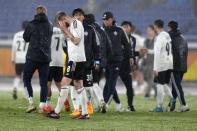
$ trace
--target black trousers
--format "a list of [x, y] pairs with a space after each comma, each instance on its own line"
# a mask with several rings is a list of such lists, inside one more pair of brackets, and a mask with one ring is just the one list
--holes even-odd
[[186, 105], [185, 98], [184, 99], [184, 94], [181, 83], [183, 78], [184, 73], [183, 72], [173, 71], [171, 75], [172, 85], [172, 94], [175, 99], [178, 97], [179, 101], [181, 105]]
[[33, 97], [33, 91], [32, 87], [31, 82], [32, 77], [35, 71], [38, 70], [40, 83], [41, 88], [40, 95], [40, 102], [46, 102], [48, 90], [47, 84], [48, 76], [49, 67], [49, 63], [43, 63], [37, 62], [30, 60], [26, 60], [26, 62], [24, 68], [24, 75], [23, 77], [24, 87], [26, 87], [29, 95], [29, 97]]
[[124, 61], [123, 59], [121, 66], [119, 75], [125, 86], [127, 91], [126, 91], [128, 106], [131, 107], [133, 106], [133, 100], [134, 92], [132, 87], [132, 83], [131, 68], [129, 62], [128, 58], [127, 60], [126, 58]]
[[103, 92], [104, 101], [109, 104], [111, 102], [112, 98], [116, 101], [115, 102], [119, 104], [120, 102], [120, 100], [117, 93], [116, 89], [116, 85], [117, 79], [119, 75], [119, 71], [120, 69], [121, 63], [114, 63], [116, 64], [112, 63], [114, 64], [108, 64], [106, 68], [105, 77], [106, 77], [106, 81]]

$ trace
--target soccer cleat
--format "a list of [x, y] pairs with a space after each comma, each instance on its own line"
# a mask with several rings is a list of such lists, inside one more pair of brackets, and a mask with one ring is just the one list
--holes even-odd
[[71, 118], [76, 118], [80, 116], [81, 114], [81, 112], [77, 109], [76, 109], [70, 114]]
[[17, 97], [17, 89], [15, 87], [13, 90], [13, 99], [15, 99], [16, 101]]
[[28, 109], [27, 107], [26, 113], [30, 113], [36, 110], [36, 106], [33, 104], [29, 104]]
[[42, 110], [47, 113], [50, 113], [52, 110], [52, 106], [51, 105], [47, 105], [43, 107]]
[[74, 119], [81, 120], [85, 120], [90, 119], [90, 118], [89, 114], [84, 114], [86, 115], [81, 115], [78, 117]]
[[176, 112], [186, 112], [190, 110], [190, 108], [186, 105], [181, 105], [183, 106], [180, 106], [179, 110], [178, 108]]
[[88, 114], [91, 115], [93, 115], [94, 110], [93, 105], [91, 102], [88, 102], [87, 105]]
[[168, 107], [167, 111], [172, 112], [175, 110], [176, 103], [176, 99], [172, 98], [171, 97], [169, 104], [168, 103]]
[[122, 108], [122, 104], [116, 104], [116, 106], [115, 111], [118, 112], [123, 112], [124, 110], [124, 108]]
[[66, 102], [65, 100], [64, 105], [65, 111], [69, 112], [70, 110], [70, 104], [68, 100], [66, 98]]
[[60, 117], [60, 115], [59, 114], [54, 112], [55, 111], [51, 111], [51, 112], [47, 114], [47, 117], [55, 119], [59, 119]]
[[149, 112], [163, 112], [163, 109], [161, 107], [157, 107], [152, 110]]
[[134, 107], [135, 106], [128, 106], [127, 110], [125, 111], [130, 112], [135, 112], [136, 111]]
[[107, 106], [105, 102], [104, 101], [101, 105], [101, 109], [100, 107], [102, 113], [106, 113], [107, 111]]

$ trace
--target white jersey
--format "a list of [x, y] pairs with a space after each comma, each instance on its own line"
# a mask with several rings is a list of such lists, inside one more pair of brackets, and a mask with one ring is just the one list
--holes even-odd
[[86, 61], [85, 51], [84, 44], [84, 30], [83, 26], [81, 22], [77, 20], [73, 20], [73, 21], [70, 25], [69, 30], [73, 35], [75, 37], [80, 38], [80, 43], [77, 45], [76, 45], [69, 39], [67, 39], [68, 47], [68, 55], [69, 61], [80, 62]]
[[159, 33], [155, 40], [154, 47], [154, 71], [161, 72], [161, 71], [165, 71], [171, 69], [173, 69], [173, 61], [172, 50], [171, 39], [168, 33], [164, 31], [163, 31]]
[[53, 27], [53, 33], [51, 43], [51, 59], [50, 66], [52, 66], [63, 67], [64, 65], [64, 54], [63, 47], [65, 44], [65, 39], [64, 35], [60, 29], [56, 27]]
[[22, 64], [26, 62], [26, 55], [28, 47], [28, 44], [30, 43], [26, 43], [23, 38], [23, 35], [24, 31], [19, 31], [21, 32], [17, 32], [14, 36], [13, 42], [12, 45], [12, 53], [11, 60], [17, 64]]

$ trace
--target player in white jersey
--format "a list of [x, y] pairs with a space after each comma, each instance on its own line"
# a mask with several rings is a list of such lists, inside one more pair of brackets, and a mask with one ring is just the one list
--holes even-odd
[[76, 117], [76, 119], [89, 119], [89, 116], [87, 110], [87, 97], [86, 92], [83, 86], [83, 80], [85, 63], [86, 59], [84, 45], [84, 30], [83, 26], [81, 22], [68, 16], [63, 12], [59, 12], [57, 15], [58, 17], [60, 29], [62, 30], [64, 34], [67, 39], [68, 53], [68, 57], [69, 61], [67, 65], [67, 68], [61, 83], [61, 89], [57, 104], [55, 110], [48, 114], [48, 117], [55, 118], [57, 119], [60, 118], [60, 113], [66, 99], [68, 95], [69, 87], [70, 89], [70, 84], [73, 80], [75, 88], [77, 91], [79, 100], [80, 100], [81, 109], [82, 109], [81, 115]]
[[50, 100], [51, 102], [51, 97], [52, 93], [51, 88], [52, 80], [54, 80], [57, 87], [60, 92], [61, 86], [61, 81], [63, 77], [64, 58], [64, 52], [66, 52], [66, 41], [63, 33], [60, 28], [57, 27], [58, 23], [57, 22], [57, 17], [55, 20], [55, 26], [53, 28], [53, 32], [51, 44], [51, 59], [52, 59], [50, 63], [48, 79], [48, 92], [47, 103], [46, 101], [47, 107], [49, 113], [51, 109]]
[[[23, 38], [24, 29], [25, 29], [28, 23], [28, 21], [24, 21], [22, 24], [22, 31], [17, 32], [14, 36], [13, 42], [12, 45], [12, 51], [11, 60], [14, 65], [15, 63], [15, 68], [16, 76], [14, 80], [13, 87], [14, 87], [13, 90], [13, 98], [16, 99], [17, 99], [17, 90], [19, 86], [21, 78], [22, 78], [22, 76], [24, 64], [26, 60], [26, 55], [28, 47], [28, 43], [25, 42]], [[27, 98], [28, 94], [27, 96], [27, 91], [24, 87], [25, 98]]]
[[173, 59], [172, 52], [171, 39], [168, 33], [163, 30], [164, 22], [161, 20], [156, 20], [154, 23], [154, 28], [157, 34], [154, 45], [154, 66], [153, 70], [154, 70], [155, 81], [157, 89], [157, 105], [155, 109], [152, 111], [157, 112], [163, 112], [163, 105], [164, 93], [170, 97], [170, 99], [172, 98], [172, 94], [170, 89], [168, 85], [170, 81], [171, 72], [173, 68]]

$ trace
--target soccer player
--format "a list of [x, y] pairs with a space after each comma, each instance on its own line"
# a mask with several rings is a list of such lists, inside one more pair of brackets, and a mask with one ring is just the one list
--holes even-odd
[[170, 99], [172, 98], [172, 94], [170, 89], [168, 85], [170, 80], [171, 72], [173, 68], [173, 61], [172, 50], [171, 39], [168, 33], [164, 31], [163, 26], [164, 28], [164, 23], [163, 21], [159, 19], [160, 20], [155, 20], [154, 24], [154, 28], [157, 34], [154, 45], [154, 65], [153, 69], [154, 71], [155, 81], [157, 89], [157, 104], [155, 109], [152, 110], [155, 112], [163, 112], [163, 101], [165, 93], [170, 97]]
[[[19, 86], [20, 82], [23, 72], [24, 64], [26, 60], [25, 57], [27, 52], [28, 46], [29, 43], [26, 43], [23, 38], [23, 35], [24, 31], [28, 24], [28, 21], [24, 21], [22, 24], [22, 31], [17, 32], [14, 36], [14, 37], [12, 45], [12, 55], [11, 60], [14, 65], [15, 63], [15, 68], [16, 76], [14, 80], [13, 97], [13, 99], [17, 99], [17, 90]], [[25, 98], [28, 98], [28, 95], [26, 87], [24, 87], [24, 91], [25, 95], [24, 93]]]
[[53, 29], [53, 32], [51, 44], [51, 61], [49, 67], [48, 84], [48, 92], [47, 103], [46, 103], [48, 107], [48, 112], [50, 112], [51, 108], [50, 102], [51, 100], [52, 93], [51, 88], [52, 80], [54, 80], [57, 87], [60, 92], [61, 86], [61, 81], [63, 77], [64, 58], [64, 52], [68, 51], [67, 50], [66, 43], [64, 35], [61, 30], [58, 26], [58, 21], [56, 16]]
[[79, 100], [80, 105], [82, 110], [80, 115], [75, 117], [77, 119], [89, 119], [89, 117], [87, 109], [87, 102], [88, 102], [87, 98], [86, 91], [83, 86], [83, 81], [85, 66], [86, 59], [84, 45], [84, 29], [82, 24], [79, 20], [72, 18], [65, 14], [65, 12], [60, 12], [58, 15], [59, 26], [62, 31], [67, 39], [68, 51], [68, 55], [69, 61], [67, 65], [67, 68], [61, 83], [61, 87], [60, 94], [58, 98], [58, 101], [55, 110], [48, 114], [48, 117], [56, 119], [59, 119], [62, 106], [63, 106], [65, 101], [68, 96], [68, 93], [71, 82], [73, 81]]
[[170, 103], [170, 111], [172, 111], [175, 109], [176, 99], [178, 97], [180, 104], [180, 109], [178, 109], [178, 111], [183, 112], [189, 111], [190, 110], [186, 103], [184, 96], [184, 94], [181, 83], [183, 78], [184, 73], [187, 72], [187, 65], [188, 47], [187, 42], [183, 36], [182, 35], [178, 27], [178, 23], [175, 21], [170, 21], [168, 24], [168, 29], [170, 36], [172, 40], [173, 61], [174, 62], [173, 65], [174, 68], [172, 74], [172, 90], [173, 98]]
[[46, 7], [42, 6], [38, 6], [36, 9], [36, 14], [34, 18], [28, 25], [24, 32], [23, 37], [26, 42], [29, 42], [29, 45], [26, 57], [26, 62], [24, 68], [24, 75], [23, 79], [24, 83], [24, 87], [26, 87], [28, 91], [29, 99], [29, 105], [26, 111], [27, 113], [31, 113], [32, 111], [36, 110], [36, 106], [34, 104], [33, 95], [33, 91], [32, 87], [31, 82], [32, 77], [37, 68], [38, 70], [41, 88], [40, 97], [39, 111], [44, 111], [46, 106], [46, 102], [48, 90], [47, 83], [49, 64], [51, 60], [51, 37], [53, 32], [52, 31], [52, 26], [48, 19], [46, 15], [47, 9], [46, 11]]

